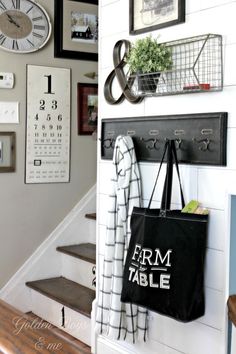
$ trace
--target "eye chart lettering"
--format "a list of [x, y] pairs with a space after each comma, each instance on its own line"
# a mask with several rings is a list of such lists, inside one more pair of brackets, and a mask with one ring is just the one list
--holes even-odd
[[26, 162], [25, 183], [46, 183], [69, 182], [70, 170], [70, 69], [30, 65], [27, 65], [27, 122], [26, 145]]

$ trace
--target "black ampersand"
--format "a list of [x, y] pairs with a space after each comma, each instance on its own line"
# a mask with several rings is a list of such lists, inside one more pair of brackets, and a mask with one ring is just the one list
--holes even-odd
[[[130, 102], [134, 104], [139, 103], [143, 100], [143, 96], [137, 96], [132, 93], [129, 86], [130, 85], [131, 87], [134, 80], [135, 79], [131, 79], [128, 86], [128, 83], [123, 69], [126, 64], [124, 58], [128, 53], [130, 49], [130, 41], [122, 39], [115, 43], [113, 52], [113, 56], [114, 70], [110, 73], [105, 82], [104, 89], [104, 94], [106, 101], [110, 104], [118, 104], [122, 102], [126, 98]], [[118, 81], [122, 91], [122, 93], [118, 99], [115, 99], [112, 93], [112, 84], [115, 77], [116, 77]], [[123, 44], [125, 47], [125, 51], [122, 59], [121, 57], [121, 49]]]

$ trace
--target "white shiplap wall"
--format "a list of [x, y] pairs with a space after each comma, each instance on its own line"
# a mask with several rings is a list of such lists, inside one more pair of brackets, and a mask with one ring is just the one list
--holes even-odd
[[[181, 166], [181, 174], [184, 186], [184, 192], [186, 200], [197, 199], [206, 207], [210, 209], [210, 220], [206, 267], [206, 311], [205, 316], [189, 324], [183, 324], [155, 313], [151, 313], [150, 320], [149, 342], [133, 346], [121, 342], [115, 342], [109, 347], [110, 342], [98, 337], [98, 354], [113, 353], [134, 352], [138, 354], [226, 354], [226, 298], [228, 294], [227, 283], [228, 243], [226, 239], [227, 209], [227, 191], [233, 188], [236, 182], [236, 106], [235, 102], [236, 92], [236, 36], [235, 25], [236, 1], [218, 0], [186, 0], [186, 23], [152, 32], [153, 37], [159, 35], [162, 42], [208, 33], [215, 33], [223, 35], [224, 79], [224, 91], [214, 93], [198, 93], [185, 95], [145, 98], [142, 103], [133, 105], [125, 101], [121, 104], [113, 106], [106, 103], [103, 94], [103, 88], [106, 77], [113, 68], [112, 56], [114, 44], [121, 38], [133, 40], [146, 35], [134, 36], [129, 36], [129, 0], [100, 0], [100, 27], [99, 100], [100, 118], [109, 118], [206, 112], [228, 111], [228, 132], [227, 167], [189, 166]], [[98, 253], [102, 262], [105, 230], [108, 190], [111, 166], [111, 162], [101, 160], [98, 149], [98, 231], [97, 235]], [[140, 163], [140, 167], [143, 186], [143, 195], [146, 203], [149, 198], [158, 166], [151, 163]], [[178, 191], [175, 185], [173, 193], [173, 200], [174, 204], [179, 204]], [[158, 189], [155, 194], [155, 205], [159, 204], [160, 194]]]

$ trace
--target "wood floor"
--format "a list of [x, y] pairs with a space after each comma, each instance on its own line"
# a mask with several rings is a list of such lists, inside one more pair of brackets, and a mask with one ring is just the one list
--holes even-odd
[[91, 354], [91, 349], [85, 344], [79, 341], [43, 320], [32, 314], [24, 314], [1, 300], [0, 301], [0, 353], [7, 354], [26, 354], [41, 353], [45, 354], [49, 353], [70, 354]]

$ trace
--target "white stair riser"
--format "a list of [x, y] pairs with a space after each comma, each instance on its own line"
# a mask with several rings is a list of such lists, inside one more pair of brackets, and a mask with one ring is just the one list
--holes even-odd
[[67, 307], [65, 307], [65, 328], [61, 328], [69, 334], [85, 343], [90, 346], [91, 346], [91, 319], [87, 317], [82, 315], [75, 311]]
[[31, 300], [32, 304], [31, 311], [36, 315], [44, 319], [54, 325], [60, 328], [62, 323], [62, 308], [63, 306], [59, 303], [55, 301], [50, 299], [43, 295], [37, 292], [32, 289], [30, 289], [31, 295]]
[[92, 285], [94, 279], [96, 275], [93, 274], [93, 269], [95, 265], [89, 262], [71, 256], [66, 254], [62, 254], [62, 276], [68, 279], [78, 283], [89, 288], [93, 290], [95, 290], [95, 286]]
[[[61, 304], [56, 301], [51, 299], [44, 295], [43, 295], [32, 289], [31, 290], [32, 308], [32, 312], [38, 316], [58, 327], [60, 329], [71, 335], [90, 346], [91, 344], [91, 319]], [[65, 325], [66, 326], [62, 327], [62, 308], [64, 307]]]

